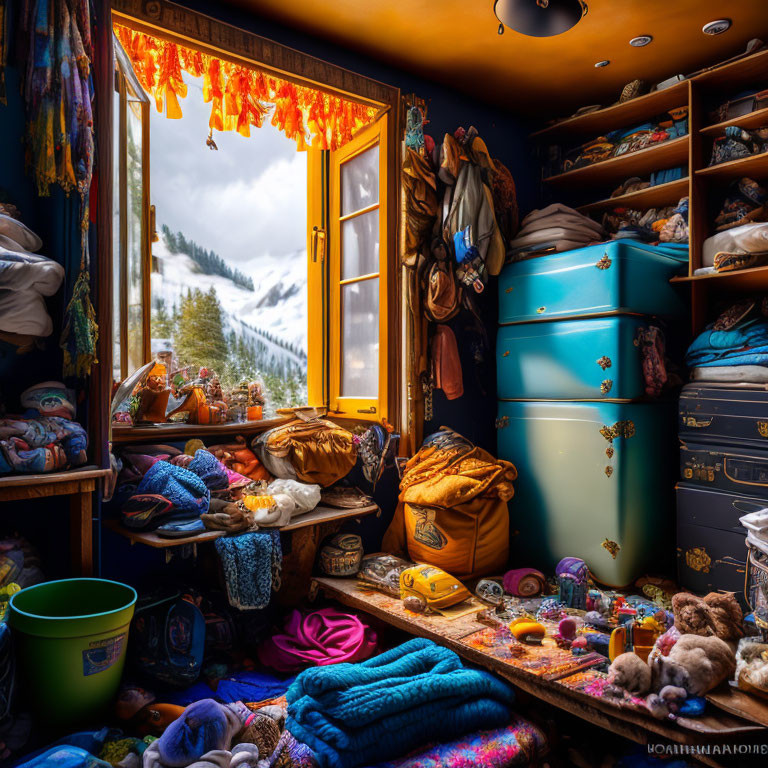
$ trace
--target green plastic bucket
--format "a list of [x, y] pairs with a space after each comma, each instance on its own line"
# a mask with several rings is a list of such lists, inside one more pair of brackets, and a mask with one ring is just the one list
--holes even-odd
[[19, 671], [19, 689], [26, 694], [29, 707], [50, 721], [69, 724], [84, 721], [97, 714], [103, 719], [105, 709], [116, 697], [124, 665], [130, 623], [133, 616], [137, 595], [132, 587], [113, 581], [91, 578], [74, 578], [44, 583], [26, 588], [11, 596], [8, 621], [13, 631]]

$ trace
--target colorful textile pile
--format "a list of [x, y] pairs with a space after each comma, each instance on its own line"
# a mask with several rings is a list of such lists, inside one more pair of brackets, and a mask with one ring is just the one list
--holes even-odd
[[60, 417], [42, 417], [36, 419], [8, 418], [0, 420], [0, 474], [13, 473], [26, 473], [37, 474], [62, 470], [83, 465], [87, 462], [87, 434], [79, 423]]
[[272, 110], [271, 123], [296, 142], [298, 150], [306, 150], [309, 144], [324, 150], [336, 150], [348, 142], [356, 131], [373, 122], [378, 109], [311, 88], [299, 85], [267, 74], [254, 67], [239, 65], [115, 23], [114, 30], [130, 59], [141, 85], [154, 97], [157, 110], [171, 118], [180, 118], [182, 114], [179, 99], [187, 96], [187, 87], [183, 80], [183, 73], [203, 78], [203, 99], [212, 106], [209, 124], [211, 130], [225, 131], [234, 130], [246, 137], [250, 135], [250, 126], [261, 127], [266, 116]]
[[280, 586], [282, 562], [282, 553], [279, 530], [271, 530], [267, 532], [251, 532], [232, 537], [221, 537], [214, 542], [222, 564], [229, 604], [241, 610], [255, 610], [265, 608], [269, 603], [272, 591], [277, 591]]
[[283, 632], [273, 635], [258, 647], [258, 657], [263, 666], [281, 672], [295, 672], [308, 666], [322, 666], [346, 662], [353, 663], [370, 657], [377, 649], [377, 635], [355, 615], [342, 613], [332, 608], [323, 608], [305, 615], [296, 609], [287, 617]]
[[23, 77], [23, 92], [27, 113], [27, 161], [40, 195], [48, 196], [51, 183], [60, 186], [67, 194], [76, 190], [80, 199], [80, 273], [67, 308], [61, 343], [64, 354], [64, 375], [86, 376], [96, 361], [98, 330], [90, 297], [89, 276], [89, 199], [94, 157], [93, 117], [91, 104], [93, 88], [91, 72], [92, 51], [90, 5], [86, 0], [33, 0], [24, 4], [20, 27], [19, 60], [27, 62]]
[[481, 728], [497, 728], [509, 722], [514, 695], [510, 687], [487, 672], [465, 669], [457, 654], [426, 639], [415, 639], [358, 665], [342, 664], [308, 669], [299, 676], [287, 692], [288, 718], [286, 726], [293, 736], [311, 748], [321, 768], [352, 768], [398, 757], [426, 743], [441, 742]]
[[407, 757], [379, 764], [375, 768], [470, 768], [510, 768], [535, 764], [546, 748], [546, 737], [540, 730], [525, 720], [516, 719], [509, 725], [498, 729], [471, 734], [463, 738], [427, 748]]

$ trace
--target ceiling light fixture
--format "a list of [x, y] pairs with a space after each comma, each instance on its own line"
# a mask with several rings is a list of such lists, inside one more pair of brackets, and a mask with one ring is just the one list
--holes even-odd
[[610, 64], [610, 60], [605, 59], [607, 60], [602, 60], [595, 63], [594, 67], [597, 68], [602, 68], [607, 66]]
[[527, 36], [548, 37], [562, 34], [576, 25], [587, 12], [588, 8], [585, 0], [495, 0], [494, 13], [500, 22], [499, 34], [503, 33], [504, 26]]
[[650, 35], [641, 35], [631, 39], [629, 42], [630, 45], [634, 47], [645, 47], [653, 41], [653, 37]]
[[732, 23], [730, 19], [719, 19], [706, 24], [702, 27], [702, 31], [704, 34], [712, 36], [721, 34], [729, 29]]

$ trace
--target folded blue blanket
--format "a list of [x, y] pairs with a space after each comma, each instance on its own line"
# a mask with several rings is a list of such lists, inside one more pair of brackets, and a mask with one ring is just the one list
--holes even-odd
[[287, 692], [288, 708], [287, 730], [313, 750], [321, 768], [351, 768], [402, 756], [420, 745], [450, 739], [475, 730], [498, 727], [508, 722], [514, 695], [510, 686], [486, 672], [464, 668], [457, 654], [426, 639], [415, 639], [359, 664], [342, 664], [311, 668], [300, 674]]
[[686, 364], [690, 367], [699, 367], [721, 365], [768, 365], [768, 320], [747, 320], [728, 330], [716, 331], [711, 324], [693, 341], [686, 354]]

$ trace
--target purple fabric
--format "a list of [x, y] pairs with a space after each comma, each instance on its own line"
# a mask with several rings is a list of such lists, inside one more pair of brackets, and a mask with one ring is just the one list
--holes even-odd
[[295, 672], [307, 666], [319, 666], [347, 662], [359, 662], [371, 656], [377, 651], [377, 635], [356, 616], [343, 613], [331, 608], [324, 608], [305, 615], [296, 610], [287, 617], [284, 633], [274, 635], [259, 646], [258, 657], [262, 664], [279, 672]]

